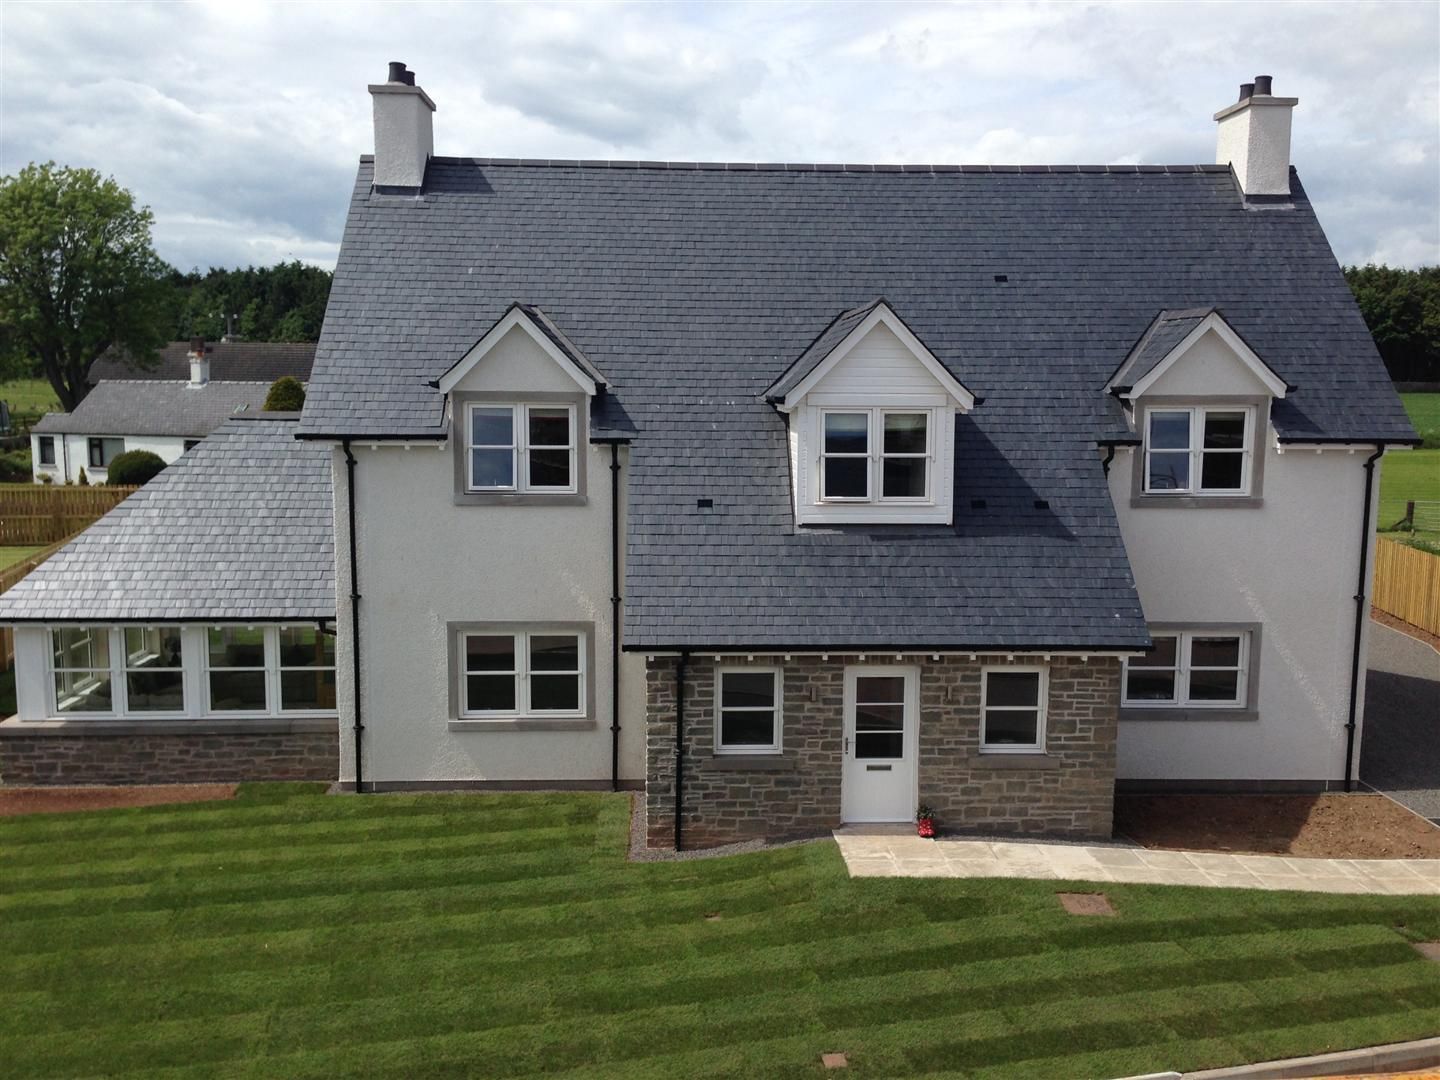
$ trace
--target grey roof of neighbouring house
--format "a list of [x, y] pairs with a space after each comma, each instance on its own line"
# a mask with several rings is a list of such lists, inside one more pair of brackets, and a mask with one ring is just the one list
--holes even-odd
[[[315, 343], [216, 342], [207, 344], [213, 380], [272, 383], [283, 376], [292, 376], [304, 382], [309, 380], [316, 349]], [[119, 356], [108, 354], [100, 357], [92, 367], [88, 380], [92, 386], [103, 380], [185, 380], [190, 376], [189, 358], [190, 342], [171, 342], [159, 350], [157, 363], [152, 367], [140, 367]]]
[[104, 381], [95, 386], [72, 413], [47, 413], [31, 430], [40, 434], [122, 435], [203, 438], [235, 414], [259, 412], [269, 391], [266, 384], [254, 382], [210, 382], [202, 386], [192, 386], [187, 382], [159, 381]]
[[230, 421], [107, 514], [0, 597], [0, 622], [59, 621], [333, 620], [336, 613], [330, 459], [326, 447], [295, 441], [296, 415], [275, 413]]
[[[444, 396], [430, 386], [516, 301], [540, 306], [608, 377], [592, 431], [632, 433], [625, 636], [626, 647], [909, 645], [1134, 647], [1148, 639], [1094, 442], [1116, 425], [1105, 383], [1160, 311], [1214, 306], [1294, 389], [1271, 414], [1281, 439], [1407, 439], [1414, 436], [1298, 179], [1290, 208], [1247, 206], [1228, 167], [925, 167], [727, 166], [432, 159], [419, 197], [372, 193], [369, 158], [359, 168], [301, 429], [303, 436], [442, 437]], [[785, 421], [762, 396], [838, 317], [880, 295], [983, 404], [959, 421], [955, 526], [795, 527], [790, 500]]]

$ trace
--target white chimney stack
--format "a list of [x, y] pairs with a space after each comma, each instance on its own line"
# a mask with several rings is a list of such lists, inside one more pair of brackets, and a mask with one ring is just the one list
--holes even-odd
[[189, 350], [187, 354], [190, 364], [190, 380], [189, 385], [193, 388], [204, 387], [210, 380], [210, 364], [207, 347], [203, 339], [197, 337], [191, 341]]
[[415, 85], [415, 75], [401, 62], [390, 62], [387, 83], [368, 86], [373, 101], [375, 147], [373, 184], [379, 188], [392, 188], [416, 191], [423, 185], [427, 161], [433, 154], [432, 114], [437, 107], [422, 89]]
[[1232, 165], [1242, 191], [1247, 196], [1288, 196], [1290, 192], [1290, 157], [1292, 112], [1299, 98], [1272, 96], [1272, 76], [1256, 76], [1254, 83], [1241, 84], [1239, 101], [1215, 114], [1214, 119], [1218, 122], [1217, 163]]

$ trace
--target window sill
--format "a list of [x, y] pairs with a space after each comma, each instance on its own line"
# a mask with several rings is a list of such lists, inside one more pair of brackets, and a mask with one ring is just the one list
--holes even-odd
[[458, 506], [578, 506], [587, 504], [587, 496], [582, 493], [551, 493], [473, 492], [455, 492], [453, 502]]
[[1056, 770], [1060, 768], [1060, 759], [1047, 753], [1020, 753], [987, 752], [970, 754], [969, 765], [973, 769], [1014, 770], [1031, 770], [1035, 771]]
[[596, 728], [596, 721], [590, 717], [562, 718], [520, 717], [505, 719], [460, 718], [448, 720], [448, 730], [455, 731], [495, 732], [520, 732], [573, 731], [592, 730]]
[[103, 735], [115, 736], [156, 735], [206, 736], [210, 735], [253, 734], [331, 733], [338, 731], [338, 716], [257, 717], [252, 719], [177, 718], [169, 719], [100, 718], [92, 719], [71, 718], [25, 721], [12, 718], [0, 723], [0, 737]]
[[1118, 718], [1123, 721], [1139, 721], [1143, 722], [1158, 721], [1259, 721], [1258, 710], [1241, 708], [1219, 709], [1195, 708], [1191, 707], [1155, 708], [1121, 707]]
[[798, 759], [793, 756], [771, 753], [758, 753], [754, 754], [715, 754], [700, 759], [701, 769], [708, 771], [730, 771], [769, 772], [796, 771], [798, 767]]
[[1263, 508], [1264, 502], [1263, 497], [1256, 495], [1241, 495], [1209, 496], [1144, 494], [1132, 496], [1130, 504], [1132, 508], [1217, 509], [1249, 508], [1254, 509]]

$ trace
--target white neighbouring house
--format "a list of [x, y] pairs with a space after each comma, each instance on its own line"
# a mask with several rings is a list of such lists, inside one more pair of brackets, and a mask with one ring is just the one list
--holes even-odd
[[[814, 834], [846, 821], [907, 821], [923, 800], [956, 831], [1108, 836], [1115, 790], [1326, 790], [1351, 783], [1362, 727], [1367, 577], [1380, 457], [1416, 441], [1290, 160], [1290, 99], [1259, 78], [1220, 114], [1218, 166], [853, 166], [471, 159], [433, 154], [430, 100], [399, 63], [373, 95], [377, 154], [361, 160], [297, 445], [333, 489], [333, 608], [303, 613], [335, 646], [256, 643], [248, 677], [271, 711], [248, 718], [215, 706], [234, 685], [228, 614], [280, 545], [259, 525], [214, 576], [177, 583], [185, 688], [174, 717], [139, 721], [124, 693], [61, 694], [76, 669], [95, 686], [125, 684], [130, 618], [42, 569], [0, 601], [30, 667], [18, 716], [0, 724], [0, 777], [132, 778], [149, 739], [234, 738], [235, 751], [152, 778], [216, 778], [274, 772], [242, 737], [283, 724], [287, 655], [334, 674], [336, 722], [327, 776], [364, 791], [435, 787], [644, 788], [650, 844], [686, 846]], [[124, 574], [127, 556], [95, 545], [69, 569]], [[68, 653], [104, 632], [111, 652], [78, 670]]]
[[31, 429], [32, 475], [36, 483], [78, 483], [82, 469], [90, 483], [105, 482], [110, 460], [124, 451], [148, 450], [171, 464], [230, 417], [261, 409], [271, 384], [286, 374], [308, 382], [315, 347], [309, 344], [195, 341], [164, 346], [152, 366], [141, 368], [114, 357], [102, 357], [91, 369], [92, 389], [72, 413], [48, 413]]

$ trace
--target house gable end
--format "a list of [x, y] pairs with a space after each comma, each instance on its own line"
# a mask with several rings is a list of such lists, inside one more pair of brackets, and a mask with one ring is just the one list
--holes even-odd
[[[513, 362], [522, 353], [545, 357], [566, 377], [561, 388], [572, 391], [577, 387], [592, 398], [604, 384], [582, 356], [570, 355], [570, 342], [546, 319], [543, 324], [538, 320], [544, 317], [536, 310], [515, 303], [500, 320], [443, 375], [431, 384], [447, 395], [465, 382], [469, 384], [471, 375], [484, 360], [504, 344], [506, 351], [499, 355]], [[525, 385], [503, 387], [519, 391], [547, 388]]]
[[1130, 359], [1111, 380], [1111, 390], [1131, 400], [1150, 394], [1205, 396], [1219, 394], [1264, 394], [1282, 400], [1291, 388], [1245, 341], [1226, 321], [1218, 311], [1211, 311], [1193, 325], [1180, 341], [1159, 357], [1144, 355], [1147, 343], [1158, 339], [1160, 334], [1148, 333]]

